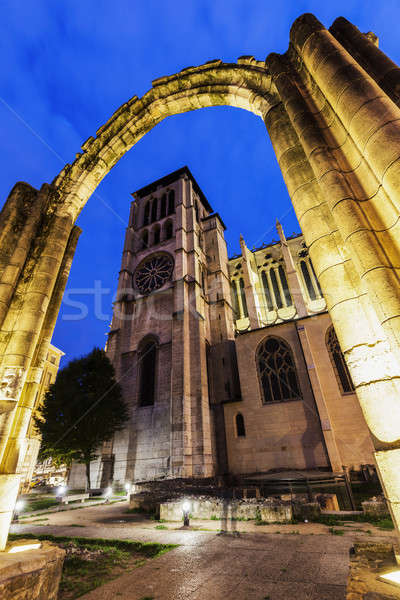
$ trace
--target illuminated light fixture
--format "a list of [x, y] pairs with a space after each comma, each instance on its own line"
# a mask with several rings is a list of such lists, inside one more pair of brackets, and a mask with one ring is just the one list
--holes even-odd
[[7, 552], [10, 553], [16, 553], [31, 550], [37, 549], [41, 548], [41, 543], [34, 543], [32, 544], [28, 544], [16, 546], [14, 546]]
[[18, 500], [15, 505], [15, 511], [20, 512], [23, 508], [25, 506], [25, 502], [22, 500]]
[[109, 503], [109, 500], [112, 493], [112, 489], [111, 487], [107, 487], [105, 493], [105, 502], [108, 503]]
[[57, 496], [63, 496], [67, 491], [67, 487], [63, 485], [61, 485], [57, 490]]
[[182, 503], [183, 517], [184, 526], [189, 526], [189, 513], [191, 506], [189, 501], [188, 500], [184, 500], [183, 505]]
[[126, 483], [125, 486], [125, 490], [126, 488], [127, 493], [129, 493], [131, 488], [131, 484], [130, 483]]
[[396, 570], [379, 576], [378, 579], [384, 582], [392, 584], [398, 586], [396, 587], [400, 587], [400, 570]]

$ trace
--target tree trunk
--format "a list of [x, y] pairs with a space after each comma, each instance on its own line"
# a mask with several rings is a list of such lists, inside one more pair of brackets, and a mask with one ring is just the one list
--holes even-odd
[[87, 490], [89, 491], [91, 486], [90, 477], [90, 458], [85, 460], [86, 474], [87, 486]]

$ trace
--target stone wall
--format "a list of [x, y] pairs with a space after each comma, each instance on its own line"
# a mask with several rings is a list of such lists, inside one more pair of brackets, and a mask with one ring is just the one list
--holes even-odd
[[[65, 551], [47, 542], [42, 542], [39, 549], [20, 552], [13, 554], [8, 553], [9, 547], [5, 551], [0, 553], [0, 599], [5, 600], [56, 600], [64, 561]], [[19, 541], [13, 545], [32, 544], [38, 541], [29, 539]]]
[[[193, 519], [236, 519], [240, 520], [253, 519], [260, 519], [267, 522], [285, 522], [291, 520], [292, 516], [292, 508], [290, 503], [277, 502], [267, 501], [263, 502], [230, 500], [226, 500], [219, 498], [189, 498], [190, 507], [190, 514]], [[183, 500], [162, 503], [160, 506], [160, 518], [169, 521], [181, 521], [183, 516], [182, 506]]]

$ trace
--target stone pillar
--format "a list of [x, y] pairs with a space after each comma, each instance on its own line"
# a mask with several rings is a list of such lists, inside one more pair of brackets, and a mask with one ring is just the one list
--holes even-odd
[[377, 40], [372, 40], [371, 34], [362, 34], [358, 28], [343, 17], [340, 17], [334, 21], [329, 30], [332, 34], [352, 56], [368, 73], [378, 84], [387, 95], [398, 105], [400, 104], [400, 69], [392, 60], [379, 49]]
[[276, 224], [281, 243], [281, 248], [286, 270], [289, 289], [299, 318], [306, 316], [308, 313], [304, 300], [298, 275], [294, 263], [293, 258], [289, 249], [285, 235], [282, 226], [277, 219]]

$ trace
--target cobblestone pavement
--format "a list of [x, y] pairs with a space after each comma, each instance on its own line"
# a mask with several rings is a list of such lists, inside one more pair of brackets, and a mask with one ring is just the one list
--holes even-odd
[[[126, 515], [127, 505], [96, 507], [50, 515], [48, 525], [39, 526], [35, 523], [13, 526], [12, 531], [93, 537], [114, 538], [180, 544], [177, 548], [111, 581], [82, 597], [86, 600], [183, 600], [220, 600], [228, 598], [239, 600], [344, 600], [349, 563], [349, 551], [354, 539], [352, 535], [336, 536], [318, 530], [319, 535], [300, 534], [298, 525], [281, 526], [281, 535], [248, 531], [219, 535], [213, 532], [176, 529], [170, 530], [156, 530], [153, 523], [135, 515]], [[241, 529], [246, 523], [236, 523]], [[169, 526], [179, 527], [178, 523]]]

